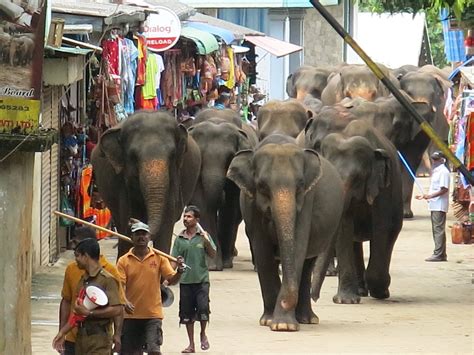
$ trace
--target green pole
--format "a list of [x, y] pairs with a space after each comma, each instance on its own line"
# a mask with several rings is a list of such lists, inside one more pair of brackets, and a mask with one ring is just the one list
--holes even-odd
[[310, 0], [310, 2], [314, 7], [344, 40], [362, 59], [376, 76], [401, 104], [413, 117], [420, 125], [420, 127], [434, 143], [443, 153], [452, 164], [457, 169], [461, 172], [469, 183], [474, 187], [474, 178], [458, 158], [454, 155], [443, 141], [436, 133], [432, 127], [416, 110], [413, 105], [409, 102], [392, 82], [387, 78], [383, 72], [371, 59], [340, 24], [335, 19], [320, 3], [318, 0]]

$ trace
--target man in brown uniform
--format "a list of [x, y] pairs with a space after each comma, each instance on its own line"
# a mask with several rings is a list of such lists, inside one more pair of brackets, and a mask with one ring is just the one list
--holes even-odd
[[[120, 300], [119, 289], [119, 285], [116, 279], [110, 274], [102, 268], [99, 262], [100, 248], [96, 239], [85, 239], [78, 244], [74, 252], [77, 265], [85, 271], [78, 285], [78, 289], [84, 288], [91, 285], [97, 286], [106, 293], [108, 300], [108, 305], [92, 310], [87, 309], [80, 301], [76, 300], [74, 308], [74, 313], [78, 316], [82, 316], [86, 318], [77, 324], [78, 330], [75, 347], [75, 351], [76, 355], [87, 355], [91, 354], [100, 355], [110, 355], [112, 347], [112, 325], [114, 317], [119, 316], [123, 311], [123, 307]], [[63, 350], [64, 344], [64, 336], [71, 328], [71, 324], [67, 323], [59, 332], [53, 340], [53, 347], [59, 351]]]

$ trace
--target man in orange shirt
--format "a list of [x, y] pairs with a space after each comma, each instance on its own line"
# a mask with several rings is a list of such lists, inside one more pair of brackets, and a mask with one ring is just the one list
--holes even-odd
[[[68, 322], [68, 319], [73, 310], [74, 303], [78, 296], [78, 291], [77, 286], [85, 270], [80, 269], [75, 261], [67, 265], [65, 272], [61, 295], [62, 297], [60, 305], [59, 320], [59, 330]], [[109, 263], [105, 256], [101, 254], [99, 260], [99, 264], [119, 282], [119, 291], [122, 304], [126, 303], [123, 289], [120, 282], [120, 276], [115, 266]], [[95, 229], [88, 227], [79, 227], [75, 228], [73, 244], [85, 239], [90, 238], [96, 239]], [[75, 344], [77, 332], [77, 328], [73, 328], [65, 337], [64, 355], [75, 355]], [[120, 352], [121, 338], [121, 332], [123, 316], [118, 316], [114, 321], [114, 352]]]
[[122, 355], [142, 354], [144, 350], [149, 354], [154, 355], [161, 354], [160, 349], [163, 341], [162, 332], [162, 321], [163, 317], [160, 287], [162, 277], [170, 284], [174, 284], [179, 281], [181, 274], [184, 270], [182, 257], [178, 257], [178, 267], [176, 271], [172, 268], [169, 260], [161, 256], [148, 247], [150, 240], [150, 228], [142, 222], [137, 222], [131, 225], [133, 248], [118, 260], [117, 266], [126, 296], [125, 310], [126, 311], [122, 334]]

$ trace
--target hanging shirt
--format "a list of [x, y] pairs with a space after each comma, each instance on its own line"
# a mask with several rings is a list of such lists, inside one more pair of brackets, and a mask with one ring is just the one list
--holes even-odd
[[147, 53], [146, 38], [141, 35], [137, 34], [133, 36], [137, 40], [138, 46], [137, 44], [138, 54], [138, 61], [136, 81], [136, 85], [144, 85], [145, 81], [146, 65], [147, 57]]
[[121, 42], [122, 48], [122, 64], [121, 69], [123, 102], [125, 110], [128, 114], [132, 114], [134, 111], [134, 95], [137, 67], [138, 50], [133, 41], [127, 38], [123, 38]]
[[158, 66], [156, 56], [152, 54], [147, 56], [146, 66], [145, 81], [144, 85], [142, 89], [143, 96], [145, 100], [151, 99], [156, 97], [156, 86], [155, 81], [158, 70]]
[[114, 38], [112, 39], [104, 39], [101, 44], [101, 47], [103, 47], [102, 58], [106, 60], [108, 64], [108, 71], [110, 74], [119, 75], [120, 71], [119, 70], [119, 45], [118, 38]]
[[161, 75], [165, 68], [164, 63], [162, 56], [158, 54], [154, 54], [155, 58], [156, 56], [157, 70], [155, 78], [155, 83], [156, 89], [160, 89]]

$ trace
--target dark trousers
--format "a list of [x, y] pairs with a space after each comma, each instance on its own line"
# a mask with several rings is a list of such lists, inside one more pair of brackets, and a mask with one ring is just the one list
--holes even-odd
[[447, 254], [446, 253], [446, 235], [445, 231], [446, 217], [446, 212], [440, 211], [431, 211], [431, 217], [433, 238], [435, 247], [433, 254], [434, 256], [442, 258], [446, 258]]

